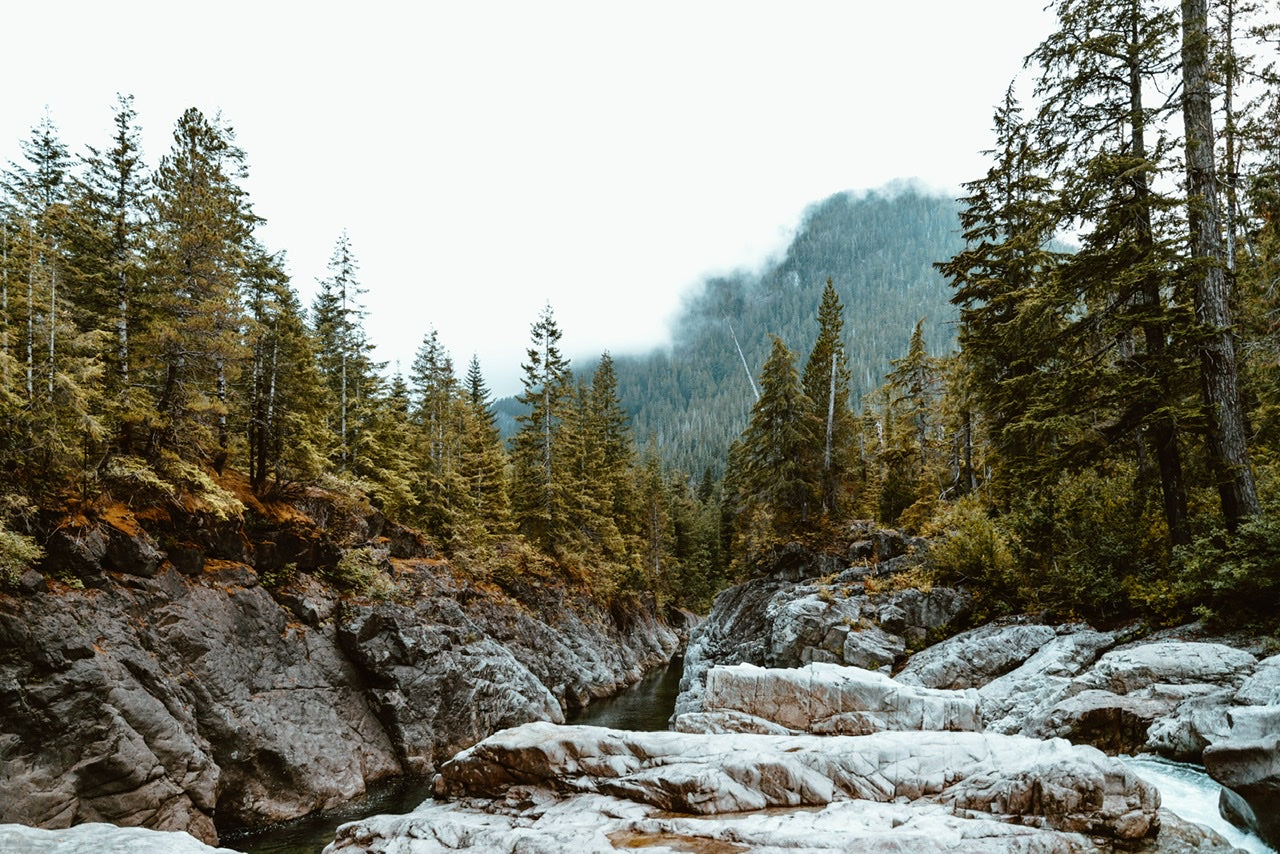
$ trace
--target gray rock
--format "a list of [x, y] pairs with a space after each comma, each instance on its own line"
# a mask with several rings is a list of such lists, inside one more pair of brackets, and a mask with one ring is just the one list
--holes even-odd
[[888, 732], [862, 736], [700, 735], [626, 732], [590, 727], [558, 727], [537, 722], [498, 733], [455, 757], [441, 768], [436, 790], [446, 797], [504, 799], [531, 786], [571, 793], [608, 795], [663, 810], [706, 815], [857, 800], [942, 805], [955, 813], [1117, 840], [1140, 840], [1156, 835], [1158, 796], [1154, 788], [1097, 750], [1064, 742], [958, 732]]
[[[713, 665], [747, 663], [770, 667], [795, 667], [810, 663], [841, 663], [872, 669], [887, 669], [904, 659], [909, 645], [916, 645], [963, 617], [972, 604], [968, 594], [945, 588], [922, 591], [909, 589], [867, 596], [862, 578], [887, 572], [886, 565], [852, 567], [832, 574], [830, 556], [815, 556], [793, 546], [782, 558], [780, 569], [719, 593], [707, 618], [690, 636], [676, 714], [699, 711], [706, 670]], [[918, 564], [924, 541], [906, 540], [895, 532], [877, 532], [866, 524], [865, 541], [871, 544], [868, 559], [889, 555], [903, 567]]]
[[0, 825], [0, 851], [16, 854], [238, 854], [231, 849], [210, 847], [184, 832], [159, 831], [136, 827], [122, 827], [101, 823], [87, 823], [73, 827], [49, 830], [14, 824]]
[[1014, 623], [1010, 624], [991, 624], [964, 632], [943, 643], [932, 646], [913, 655], [896, 677], [904, 683], [953, 690], [980, 687], [1023, 664], [1043, 646], [1058, 635], [1054, 628], [1044, 625]]
[[705, 715], [727, 712], [745, 716], [737, 720], [750, 726], [733, 730], [733, 720], [676, 716], [675, 728], [683, 732], [696, 732], [698, 724], [709, 724], [718, 731], [771, 731], [756, 724], [760, 719], [794, 732], [860, 735], [888, 730], [935, 730], [976, 731], [981, 728], [975, 692], [945, 691], [902, 685], [882, 674], [858, 668], [816, 663], [799, 669], [759, 668], [751, 665], [717, 666], [708, 672], [703, 703]]
[[611, 693], [670, 659], [679, 641], [641, 602], [620, 618], [583, 598], [549, 584], [523, 601], [472, 588], [449, 570], [427, 562], [395, 567], [415, 604], [339, 604], [334, 590], [303, 572], [282, 588], [264, 589], [254, 569], [222, 555], [251, 550], [241, 527], [213, 522], [189, 540], [201, 556], [184, 575], [165, 563], [153, 574], [104, 574], [96, 538], [63, 537], [63, 553], [79, 543], [79, 571], [94, 571], [92, 590], [32, 585], [15, 594], [0, 593], [0, 821], [52, 827], [99, 821], [185, 831], [210, 844], [218, 839], [212, 816], [224, 827], [263, 824], [334, 806], [363, 794], [369, 782], [414, 770], [425, 770], [500, 727], [532, 719], [562, 719], [562, 707]]

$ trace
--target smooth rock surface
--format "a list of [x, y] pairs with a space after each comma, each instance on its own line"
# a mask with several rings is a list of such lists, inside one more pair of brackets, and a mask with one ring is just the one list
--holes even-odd
[[903, 685], [883, 674], [854, 667], [815, 663], [799, 668], [762, 668], [746, 664], [714, 667], [707, 673], [702, 713], [688, 713], [675, 717], [674, 728], [683, 732], [716, 731], [769, 732], [759, 724], [761, 720], [798, 733], [862, 735], [889, 730], [936, 730], [977, 731], [981, 729], [976, 692], [946, 691]]
[[1040, 741], [1019, 737], [960, 732], [886, 732], [863, 736], [694, 735], [668, 732], [646, 733], [535, 723], [501, 731], [442, 765], [435, 788], [443, 797], [503, 799], [529, 785], [566, 793], [607, 795], [673, 812], [710, 815], [784, 807], [819, 806], [836, 801], [912, 802], [920, 799], [995, 819], [1120, 840], [1140, 840], [1158, 832], [1158, 793], [1119, 762], [1092, 748], [1072, 746], [1062, 740]]
[[184, 832], [171, 832], [151, 830], [138, 827], [121, 827], [100, 823], [88, 823], [65, 829], [49, 830], [14, 824], [0, 824], [0, 851], [9, 854], [238, 854], [232, 849], [210, 847]]
[[861, 522], [846, 559], [809, 553], [794, 545], [778, 554], [760, 577], [720, 592], [707, 618], [690, 636], [676, 714], [700, 711], [706, 671], [714, 665], [748, 663], [766, 667], [798, 667], [812, 662], [843, 664], [884, 671], [903, 661], [909, 649], [922, 647], [931, 635], [964, 618], [972, 605], [968, 593], [940, 587], [927, 592], [911, 589], [868, 594], [868, 578], [879, 579], [919, 564], [925, 544], [892, 531], [882, 531]]

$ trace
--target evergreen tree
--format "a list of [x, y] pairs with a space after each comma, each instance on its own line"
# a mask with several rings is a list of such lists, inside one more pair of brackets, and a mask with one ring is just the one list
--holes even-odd
[[1186, 163], [1193, 293], [1197, 319], [1203, 328], [1199, 346], [1209, 454], [1227, 527], [1233, 529], [1243, 520], [1262, 512], [1248, 453], [1247, 433], [1240, 393], [1232, 315], [1230, 282], [1224, 272], [1216, 172], [1213, 109], [1209, 85], [1207, 0], [1182, 0], [1182, 103], [1186, 141]]
[[332, 427], [335, 445], [334, 453], [342, 471], [349, 468], [360, 425], [354, 415], [377, 382], [375, 372], [379, 369], [369, 358], [374, 346], [368, 341], [363, 324], [365, 313], [361, 298], [366, 292], [357, 279], [358, 265], [345, 230], [337, 240], [328, 264], [329, 275], [319, 282], [320, 288], [311, 307], [311, 322], [317, 341], [317, 355], [321, 372], [325, 378], [336, 404]]
[[821, 477], [821, 511], [829, 517], [835, 517], [844, 510], [848, 492], [851, 487], [849, 477], [856, 431], [850, 406], [850, 376], [843, 340], [843, 307], [833, 285], [832, 279], [827, 279], [818, 313], [818, 336], [803, 373], [804, 392], [815, 405], [815, 414], [823, 426]]
[[246, 335], [251, 352], [251, 368], [243, 374], [240, 399], [244, 402], [248, 473], [252, 487], [258, 492], [287, 489], [291, 483], [314, 481], [325, 468], [324, 452], [328, 445], [323, 420], [331, 405], [328, 391], [316, 367], [314, 347], [299, 301], [284, 271], [283, 258], [256, 251], [249, 259], [245, 277]]
[[[736, 508], [739, 515], [739, 528], [756, 529], [765, 523], [771, 529], [768, 533], [781, 540], [804, 534], [821, 505], [819, 466], [814, 463], [820, 458], [822, 444], [820, 423], [814, 415], [813, 403], [804, 392], [793, 353], [775, 336], [772, 351], [762, 370], [760, 385], [760, 397], [752, 408], [751, 419], [730, 462], [736, 470], [734, 479]], [[751, 537], [760, 532], [752, 530]]]
[[111, 148], [105, 150], [89, 146], [87, 156], [83, 157], [83, 176], [73, 181], [69, 254], [73, 291], [83, 327], [111, 337], [112, 346], [102, 347], [109, 415], [121, 452], [130, 453], [136, 425], [145, 419], [150, 402], [136, 397], [140, 392], [132, 373], [134, 337], [140, 326], [141, 307], [139, 303], [143, 270], [145, 204], [148, 176], [141, 157], [138, 128], [132, 96], [118, 95]]
[[473, 529], [478, 531], [481, 540], [507, 533], [511, 515], [505, 475], [506, 455], [490, 404], [489, 393], [477, 358], [472, 356], [464, 383], [464, 413], [459, 465], [459, 474], [466, 486], [472, 515]]
[[155, 224], [149, 277], [155, 283], [154, 312], [148, 334], [148, 348], [154, 360], [151, 368], [157, 393], [149, 446], [153, 454], [166, 450], [209, 463], [220, 472], [230, 453], [230, 391], [236, 372], [249, 358], [239, 333], [244, 319], [239, 291], [256, 218], [240, 183], [246, 177], [245, 154], [235, 143], [233, 131], [218, 119], [210, 121], [197, 109], [189, 108], [177, 122], [172, 151], [163, 158], [155, 176], [151, 205]]
[[440, 343], [436, 331], [432, 328], [424, 337], [411, 368], [410, 389], [412, 400], [411, 419], [418, 437], [419, 451], [416, 457], [419, 477], [414, 486], [419, 518], [429, 532], [448, 542], [472, 515], [467, 505], [470, 498], [468, 487], [459, 469], [463, 431], [470, 426], [465, 420], [466, 413], [451, 358]]
[[523, 364], [523, 392], [516, 398], [527, 410], [517, 418], [519, 428], [512, 442], [512, 505], [515, 519], [521, 531], [535, 542], [550, 550], [564, 544], [569, 523], [565, 479], [568, 473], [563, 468], [562, 430], [567, 406], [571, 400], [571, 373], [568, 360], [560, 354], [559, 343], [562, 333], [555, 321], [551, 306], [546, 305], [531, 331], [531, 344], [527, 351], [528, 361]]

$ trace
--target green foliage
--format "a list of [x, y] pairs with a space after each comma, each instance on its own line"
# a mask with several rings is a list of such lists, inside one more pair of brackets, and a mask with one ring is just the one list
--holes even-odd
[[221, 521], [238, 517], [244, 513], [244, 505], [233, 493], [219, 485], [207, 471], [166, 451], [154, 463], [132, 456], [114, 456], [109, 459], [102, 473], [103, 484], [118, 497], [131, 501], [135, 500], [168, 502], [186, 509], [210, 513]]
[[1191, 607], [1200, 616], [1219, 626], [1274, 629], [1280, 609], [1280, 517], [1270, 514], [1247, 519], [1234, 533], [1219, 530], [1197, 537], [1190, 546], [1177, 549], [1176, 555], [1176, 594], [1181, 604]]
[[983, 616], [995, 616], [1016, 610], [1026, 603], [1028, 597], [1010, 536], [977, 497], [967, 497], [951, 504], [933, 523], [937, 532], [929, 547], [929, 562], [933, 579], [939, 584], [964, 586], [973, 590], [978, 601], [976, 610]]
[[34, 539], [10, 530], [0, 524], [0, 587], [16, 587], [23, 573], [43, 557], [44, 551]]
[[938, 353], [949, 351], [955, 342], [955, 309], [950, 306], [947, 282], [931, 265], [959, 250], [956, 203], [948, 196], [931, 195], [910, 186], [892, 186], [872, 193], [840, 193], [810, 206], [782, 258], [755, 272], [742, 272], [706, 280], [688, 299], [674, 325], [672, 346], [645, 355], [615, 358], [621, 407], [631, 416], [637, 436], [653, 437], [667, 467], [697, 474], [709, 466], [718, 475], [722, 474], [728, 448], [748, 424], [753, 397], [751, 383], [768, 357], [774, 335], [800, 354], [812, 353], [824, 333], [814, 314], [829, 279], [848, 323], [839, 330], [842, 364], [847, 366], [848, 398], [854, 407], [880, 384], [892, 358], [901, 352], [903, 332], [924, 315], [926, 333]]
[[393, 579], [382, 569], [386, 559], [385, 553], [370, 547], [344, 549], [335, 568], [328, 574], [329, 578], [345, 590], [355, 595], [382, 600], [390, 599], [397, 593], [398, 589]]

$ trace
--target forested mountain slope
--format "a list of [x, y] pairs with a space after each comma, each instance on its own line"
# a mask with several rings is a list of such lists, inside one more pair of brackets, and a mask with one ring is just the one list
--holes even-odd
[[825, 282], [831, 278], [845, 308], [846, 350], [852, 372], [852, 399], [856, 401], [882, 384], [891, 359], [904, 356], [914, 324], [923, 317], [929, 348], [936, 354], [953, 349], [955, 314], [948, 285], [932, 264], [953, 255], [962, 245], [954, 200], [906, 186], [862, 194], [839, 193], [809, 208], [784, 256], [756, 272], [743, 272], [707, 279], [687, 300], [673, 327], [673, 345], [644, 356], [614, 356], [622, 407], [632, 416], [635, 435], [642, 444], [652, 436], [665, 463], [697, 476], [708, 467], [720, 472], [729, 443], [740, 435], [747, 422], [754, 397], [750, 376], [757, 379], [775, 334], [803, 357], [812, 348], [817, 332], [817, 310]]

